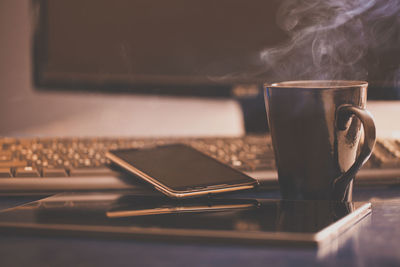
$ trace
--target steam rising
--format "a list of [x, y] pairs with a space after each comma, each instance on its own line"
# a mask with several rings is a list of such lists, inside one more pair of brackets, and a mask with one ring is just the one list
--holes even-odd
[[[264, 66], [261, 72], [266, 73], [276, 81], [280, 80], [307, 79], [367, 79], [368, 75], [367, 69], [371, 70], [371, 66], [367, 66], [366, 61], [381, 64], [381, 58], [378, 51], [400, 51], [392, 46], [400, 45], [400, 34], [399, 30], [400, 20], [400, 0], [283, 0], [277, 15], [277, 24], [288, 34], [288, 41], [278, 46], [264, 49], [260, 54], [260, 59]], [[397, 59], [392, 73], [387, 73], [387, 79], [400, 85], [400, 71], [399, 60]], [[395, 52], [393, 57], [400, 57]]]

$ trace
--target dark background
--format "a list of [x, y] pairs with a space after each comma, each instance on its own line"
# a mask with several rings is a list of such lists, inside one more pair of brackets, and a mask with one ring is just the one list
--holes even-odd
[[[15, 1], [5, 0], [0, 2], [0, 135], [16, 134], [23, 129], [36, 129], [28, 132], [36, 134], [39, 128], [50, 123], [69, 130], [77, 125], [65, 123], [65, 119], [72, 121], [89, 112], [111, 118], [103, 125], [126, 124], [137, 124], [133, 131], [129, 130], [128, 134], [153, 135], [187, 134], [192, 135], [195, 130], [200, 134], [213, 133], [205, 129], [213, 123], [199, 122], [197, 117], [190, 114], [183, 120], [177, 106], [189, 99], [200, 106], [209, 107], [210, 100], [215, 106], [221, 105], [219, 111], [235, 114], [237, 99], [244, 111], [243, 122], [249, 132], [265, 131], [266, 126], [263, 97], [259, 81], [276, 81], [275, 76], [268, 76], [262, 72], [257, 77], [252, 76], [260, 64], [255, 55], [264, 47], [285, 41], [288, 35], [278, 28], [276, 12], [280, 1], [252, 1], [250, 5], [244, 1], [207, 1], [200, 3], [185, 3], [175, 0], [166, 5], [163, 1], [121, 1], [107, 6], [105, 1]], [[392, 75], [399, 65], [399, 20], [392, 16], [389, 20], [381, 21], [375, 30], [382, 32], [390, 26], [390, 39], [374, 44], [366, 57], [370, 78], [369, 99], [398, 99], [399, 91], [395, 81], [385, 82], [385, 75]], [[51, 27], [45, 11], [49, 2], [53, 11]], [[242, 81], [246, 85], [252, 77], [257, 81], [256, 87], [240, 87]], [[151, 18], [144, 28], [138, 27], [138, 20], [143, 21], [148, 14]], [[121, 110], [123, 117], [115, 111], [117, 106], [137, 108]], [[84, 127], [94, 132], [95, 125], [86, 121]], [[128, 7], [139, 3], [142, 9], [131, 11]], [[179, 130], [180, 125], [186, 125], [194, 130]], [[159, 71], [169, 75], [147, 76]], [[166, 23], [156, 23], [152, 20], [159, 17]], [[227, 124], [216, 123], [226, 128], [232, 122], [225, 120]], [[83, 133], [85, 129], [79, 125], [76, 132]], [[143, 53], [138, 53], [135, 48], [148, 49]], [[234, 135], [243, 134], [241, 130], [235, 128]], [[223, 105], [227, 100], [230, 104], [228, 109]], [[180, 71], [189, 76], [177, 76]], [[119, 92], [119, 96], [111, 96], [112, 92]], [[229, 4], [230, 10], [220, 9]], [[189, 114], [188, 105], [182, 105]], [[259, 34], [266, 30], [271, 34]], [[184, 30], [187, 35], [177, 34]], [[233, 94], [231, 88], [239, 89]], [[184, 5], [185, 9], [179, 9], [179, 5]], [[132, 75], [133, 72], [146, 75]], [[63, 120], [63, 126], [56, 124]], [[143, 42], [145, 36], [149, 42]], [[193, 99], [200, 96], [202, 100]]]

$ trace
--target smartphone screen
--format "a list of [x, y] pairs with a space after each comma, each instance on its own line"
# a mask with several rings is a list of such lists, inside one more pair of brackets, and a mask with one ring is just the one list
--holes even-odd
[[143, 178], [143, 176], [149, 177], [164, 185], [170, 189], [176, 191], [184, 191], [208, 188], [215, 186], [228, 187], [236, 185], [251, 184], [254, 186], [257, 182], [256, 180], [186, 145], [180, 144], [175, 144], [145, 149], [132, 149], [111, 151], [106, 155], [110, 160], [138, 175]]

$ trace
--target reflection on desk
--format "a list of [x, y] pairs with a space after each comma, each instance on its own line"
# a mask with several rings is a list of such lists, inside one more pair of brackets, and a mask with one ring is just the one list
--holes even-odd
[[153, 238], [179, 240], [198, 240], [208, 242], [227, 242], [234, 243], [295, 245], [299, 246], [310, 245], [323, 245], [336, 238], [344, 231], [370, 213], [370, 204], [361, 202], [350, 203], [344, 202], [275, 200], [269, 199], [223, 198], [206, 198], [179, 200], [175, 200], [164, 197], [109, 193], [64, 193], [0, 212], [0, 230], [13, 230], [17, 233], [26, 232], [49, 234], [65, 234], [78, 236], [93, 235], [115, 238]]
[[[372, 201], [372, 214], [347, 231], [337, 239], [330, 241], [331, 247], [322, 248], [295, 248], [268, 246], [250, 246], [237, 243], [218, 244], [212, 243], [206, 244], [166, 241], [116, 240], [80, 237], [66, 237], [8, 234], [2, 234], [0, 241], [0, 258], [3, 266], [69, 266], [73, 265], [90, 266], [184, 266], [264, 266], [269, 263], [278, 266], [396, 266], [400, 264], [400, 255], [398, 251], [400, 243], [400, 187], [386, 188], [379, 187], [370, 189], [356, 189], [354, 193], [354, 201]], [[23, 201], [28, 202], [28, 199], [7, 198], [3, 197], [0, 201], [3, 207], [12, 207], [18, 205]], [[279, 198], [279, 192], [261, 192], [251, 196], [255, 198]]]

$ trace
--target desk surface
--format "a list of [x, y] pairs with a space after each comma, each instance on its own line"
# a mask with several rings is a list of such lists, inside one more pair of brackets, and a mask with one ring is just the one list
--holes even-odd
[[[129, 241], [98, 239], [83, 237], [79, 238], [51, 237], [12, 235], [2, 235], [0, 239], [0, 265], [5, 266], [139, 266], [230, 266], [259, 266], [269, 264], [275, 266], [308, 266], [312, 265], [325, 266], [400, 266], [400, 187], [394, 188], [355, 189], [354, 199], [358, 201], [371, 201], [373, 206], [372, 215], [366, 218], [327, 247], [321, 248], [291, 248], [267, 246], [252, 246], [221, 244], [199, 244], [195, 243], [143, 241], [133, 240]], [[0, 208], [9, 207], [34, 200], [34, 198], [0, 197]], [[277, 192], [264, 193], [269, 197], [274, 198], [279, 197]]]

